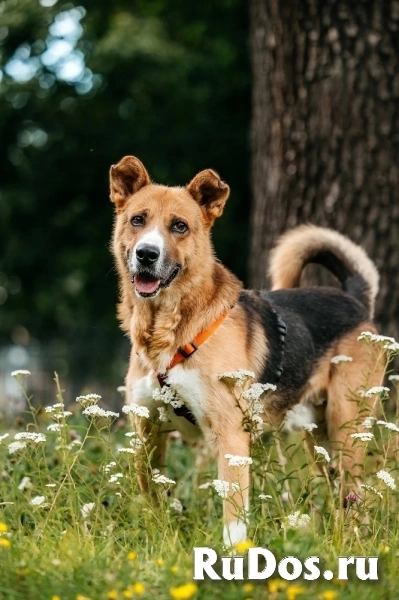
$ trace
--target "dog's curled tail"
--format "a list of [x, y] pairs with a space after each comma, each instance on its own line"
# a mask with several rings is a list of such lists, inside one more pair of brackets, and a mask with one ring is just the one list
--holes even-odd
[[379, 275], [375, 266], [363, 249], [338, 232], [325, 228], [309, 225], [302, 225], [288, 232], [281, 237], [271, 254], [269, 273], [271, 277], [272, 290], [299, 287], [302, 270], [309, 263], [318, 263], [330, 270], [341, 282], [343, 290], [355, 297], [368, 309], [369, 317], [373, 318], [375, 300], [378, 290]]

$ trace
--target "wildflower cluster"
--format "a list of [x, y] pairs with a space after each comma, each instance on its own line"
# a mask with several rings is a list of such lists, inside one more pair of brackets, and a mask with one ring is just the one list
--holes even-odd
[[329, 455], [327, 451], [324, 447], [318, 446], [314, 446], [314, 451], [318, 454], [322, 455], [328, 463], [331, 460]]
[[184, 402], [178, 396], [176, 390], [169, 386], [164, 386], [159, 389], [155, 389], [152, 395], [154, 400], [159, 402], [163, 402], [164, 404], [172, 406], [174, 408], [179, 408], [183, 406]]
[[240, 490], [239, 484], [234, 482], [230, 484], [229, 482], [222, 480], [216, 479], [212, 481], [212, 484], [214, 488], [220, 497], [224, 498], [224, 499], [228, 497], [231, 488], [231, 491], [236, 492]]
[[97, 394], [92, 393], [90, 394], [83, 395], [76, 397], [76, 401], [84, 407], [88, 407], [98, 403], [98, 402], [101, 398], [101, 396]]
[[390, 489], [395, 490], [396, 488], [396, 484], [393, 478], [388, 472], [384, 470], [380, 470], [376, 475], [379, 479], [385, 483]]
[[299, 529], [305, 527], [310, 523], [311, 519], [309, 515], [305, 514], [300, 514], [300, 511], [297, 511], [285, 517], [284, 521], [281, 525], [281, 528], [285, 530], [292, 529]]
[[145, 418], [149, 418], [150, 416], [149, 410], [147, 407], [138, 405], [139, 404], [128, 404], [130, 405], [125, 405], [122, 407], [122, 411], [126, 414], [131, 414], [140, 417]]
[[250, 379], [255, 379], [255, 373], [251, 371], [247, 370], [239, 370], [237, 371], [224, 372], [217, 377], [221, 380], [226, 380], [230, 382], [237, 387], [242, 386]]
[[333, 364], [337, 364], [345, 362], [353, 362], [353, 358], [349, 356], [345, 355], [337, 355], [333, 357], [332, 357], [330, 361]]
[[251, 457], [238, 456], [238, 455], [225, 454], [224, 456], [228, 461], [229, 466], [235, 467], [248, 465], [252, 464], [253, 461]]

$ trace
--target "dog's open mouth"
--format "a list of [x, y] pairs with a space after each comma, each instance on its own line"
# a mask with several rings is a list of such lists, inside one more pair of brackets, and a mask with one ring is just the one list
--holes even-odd
[[169, 277], [163, 280], [156, 278], [153, 274], [146, 272], [141, 272], [136, 274], [132, 277], [132, 281], [134, 284], [137, 292], [140, 296], [145, 297], [150, 297], [154, 296], [158, 293], [161, 288], [165, 288], [169, 286], [178, 274], [180, 270], [180, 266], [176, 266]]

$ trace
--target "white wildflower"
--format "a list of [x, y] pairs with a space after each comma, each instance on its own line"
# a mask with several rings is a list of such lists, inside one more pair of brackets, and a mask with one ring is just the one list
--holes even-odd
[[180, 513], [184, 512], [183, 511], [183, 506], [179, 499], [175, 498], [174, 498], [172, 502], [170, 503], [170, 507]]
[[54, 419], [58, 421], [64, 419], [65, 419], [73, 414], [71, 411], [62, 411], [60, 412], [54, 412], [52, 415]]
[[119, 417], [119, 413], [113, 412], [114, 411], [105, 410], [98, 406], [99, 405], [94, 404], [89, 406], [82, 411], [82, 414], [89, 417], [96, 417], [115, 418]]
[[126, 393], [127, 391], [127, 387], [124, 385], [122, 385], [117, 387], [117, 391], [122, 394]]
[[119, 448], [118, 451], [120, 453], [134, 454], [137, 452], [132, 448]]
[[176, 391], [172, 388], [168, 386], [163, 386], [162, 388], [153, 390], [153, 400], [157, 401], [162, 402], [168, 405], [170, 404], [173, 408], [179, 408], [184, 406], [184, 401], [179, 398]]
[[22, 432], [15, 434], [14, 439], [19, 441], [20, 440], [27, 440], [36, 443], [46, 442], [46, 437], [43, 433], [27, 432]]
[[89, 394], [83, 395], [76, 397], [76, 402], [80, 403], [83, 407], [88, 407], [97, 404], [101, 397], [100, 395], [93, 393]]
[[375, 420], [376, 422], [376, 417], [370, 416], [369, 416], [365, 418], [361, 426], [367, 429], [371, 429], [373, 427]]
[[21, 377], [25, 377], [31, 375], [31, 372], [27, 370], [15, 370], [11, 372], [11, 376], [16, 378]]
[[212, 483], [211, 482], [208, 482], [204, 483], [200, 485], [199, 485], [198, 489], [203, 490], [207, 489], [212, 486]]
[[248, 401], [254, 401], [259, 400], [261, 396], [265, 393], [269, 391], [276, 391], [277, 387], [276, 385], [268, 383], [264, 384], [258, 383], [253, 383], [241, 396]]
[[125, 476], [121, 473], [115, 473], [114, 475], [113, 473], [108, 481], [110, 483], [120, 484], [119, 479], [124, 477]]
[[142, 406], [135, 404], [128, 404], [130, 405], [125, 405], [122, 407], [122, 411], [126, 414], [133, 414], [137, 416], [145, 418], [149, 418], [150, 417], [150, 413], [148, 408], [144, 406]]
[[300, 515], [300, 511], [297, 511], [292, 514], [285, 517], [284, 522], [281, 526], [282, 529], [286, 530], [291, 528], [295, 529], [299, 529], [305, 527], [310, 523], [311, 519], [309, 515], [305, 514]]
[[314, 446], [314, 451], [318, 454], [322, 455], [328, 463], [331, 460], [329, 455], [327, 451], [324, 447], [320, 446]]
[[371, 441], [374, 437], [374, 434], [370, 432], [357, 432], [359, 433], [354, 433], [350, 434], [350, 437], [354, 439], [358, 439], [363, 442], [367, 442]]
[[1, 442], [8, 437], [9, 437], [9, 433], [6, 433], [0, 436], [0, 442]]
[[222, 480], [216, 479], [212, 481], [212, 484], [219, 496], [223, 498], [227, 498], [230, 488], [229, 482]]
[[229, 466], [235, 467], [239, 466], [243, 466], [252, 464], [253, 461], [251, 457], [246, 457], [237, 455], [225, 454], [224, 456], [228, 461]]
[[315, 429], [318, 428], [318, 425], [314, 423], [307, 423], [303, 425], [302, 428], [309, 432], [311, 432]]
[[103, 466], [103, 469], [105, 473], [107, 473], [113, 468], [117, 466], [117, 463], [114, 461], [112, 461], [106, 465]]
[[375, 475], [387, 485], [387, 486], [393, 490], [397, 489], [396, 488], [396, 484], [393, 478], [387, 471], [381, 470]]
[[384, 345], [384, 349], [395, 353], [399, 352], [399, 343], [395, 341], [396, 342], [386, 344]]
[[55, 432], [60, 433], [61, 431], [61, 425], [58, 423], [54, 423], [47, 426], [47, 430], [51, 432]]
[[237, 370], [239, 371], [224, 372], [217, 377], [220, 379], [226, 379], [232, 381], [236, 387], [244, 385], [249, 379], [255, 379], [255, 373], [251, 371], [245, 370]]
[[383, 494], [374, 487], [369, 485], [363, 484], [362, 483], [360, 487], [361, 487], [369, 491], [372, 491], [374, 494], [378, 495], [382, 500], [383, 498]]
[[43, 496], [36, 496], [31, 500], [30, 504], [33, 506], [39, 506], [43, 504], [45, 502], [46, 498]]
[[337, 355], [333, 357], [332, 357], [330, 361], [333, 364], [338, 364], [344, 362], [353, 362], [353, 358], [349, 356], [345, 355]]
[[158, 469], [154, 469], [153, 472], [153, 476], [152, 480], [156, 483], [163, 484], [175, 484], [177, 483], [173, 480], [161, 474], [160, 473]]
[[376, 344], [381, 343], [386, 343], [390, 344], [391, 343], [395, 343], [395, 339], [392, 337], [382, 335], [378, 334], [374, 334], [368, 331], [365, 331], [360, 334], [357, 339], [360, 341], [363, 340], [367, 340], [371, 342]]
[[157, 409], [159, 414], [158, 417], [161, 422], [170, 422], [169, 415], [168, 417], [168, 412], [166, 407], [158, 407]]
[[23, 477], [23, 478], [18, 486], [18, 489], [22, 491], [26, 489], [30, 489], [33, 487], [31, 482], [31, 478], [27, 476]]
[[359, 395], [362, 397], [369, 398], [375, 395], [390, 392], [389, 388], [388, 388], [384, 386], [375, 386], [366, 391], [359, 391]]
[[83, 519], [86, 519], [94, 508], [95, 504], [96, 503], [92, 502], [90, 503], [86, 503], [82, 506], [81, 511], [81, 512]]
[[399, 433], [399, 428], [396, 424], [389, 422], [384, 421], [382, 420], [378, 420], [377, 423], [377, 425], [382, 425], [386, 428], [392, 431]]
[[17, 452], [26, 448], [27, 448], [27, 444], [26, 442], [22, 442], [16, 441], [9, 444], [8, 447], [9, 454], [13, 454]]
[[50, 413], [51, 413], [60, 409], [63, 409], [64, 407], [64, 403], [57, 403], [53, 405], [45, 407], [45, 412]]
[[272, 496], [267, 494], [259, 494], [259, 499], [264, 500], [272, 499]]
[[389, 382], [390, 381], [392, 381], [399, 382], [399, 375], [397, 374], [393, 374], [388, 377]]

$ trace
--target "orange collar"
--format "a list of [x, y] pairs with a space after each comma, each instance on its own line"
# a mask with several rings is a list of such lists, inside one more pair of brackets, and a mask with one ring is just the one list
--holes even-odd
[[221, 324], [230, 312], [230, 309], [224, 313], [207, 329], [201, 332], [195, 337], [193, 341], [179, 348], [167, 368], [167, 371], [171, 369], [179, 363], [188, 358], [197, 351], [199, 346], [205, 342], [216, 330]]

